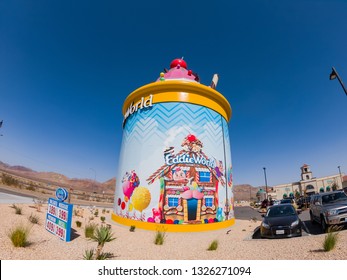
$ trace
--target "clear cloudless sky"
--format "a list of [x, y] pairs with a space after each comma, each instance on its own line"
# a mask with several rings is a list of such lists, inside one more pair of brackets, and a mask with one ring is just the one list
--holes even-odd
[[338, 165], [343, 173], [347, 172], [347, 124], [346, 120], [347, 98], [337, 80], [329, 81], [332, 65], [347, 83], [347, 0], [307, 0], [269, 1], [265, 0], [185, 1], [45, 1], [10, 0], [0, 2], [0, 120], [5, 120], [0, 132], [0, 161], [13, 165], [23, 165], [38, 171], [50, 171], [59, 172], [73, 178], [87, 178], [105, 181], [116, 175], [122, 132], [122, 106], [125, 99], [136, 88], [156, 80], [163, 68], [169, 68], [171, 60], [184, 56], [189, 68], [198, 73], [203, 84], [209, 85], [215, 72], [220, 76], [217, 88], [230, 102], [233, 112], [229, 127], [231, 139], [234, 184], [264, 185], [264, 166], [266, 170], [269, 185], [293, 182], [300, 179], [300, 167], [305, 163], [310, 165], [315, 177], [338, 174]]

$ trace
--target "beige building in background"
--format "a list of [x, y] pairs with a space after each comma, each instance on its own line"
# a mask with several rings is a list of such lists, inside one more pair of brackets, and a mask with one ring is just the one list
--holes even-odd
[[271, 196], [272, 199], [281, 199], [285, 196], [290, 197], [292, 194], [295, 198], [296, 192], [302, 196], [307, 196], [311, 195], [315, 193], [331, 191], [335, 188], [338, 189], [342, 189], [344, 185], [343, 182], [344, 174], [339, 174], [317, 178], [312, 176], [312, 172], [309, 165], [305, 164], [301, 167], [301, 181], [272, 186], [273, 191], [268, 193], [269, 197]]

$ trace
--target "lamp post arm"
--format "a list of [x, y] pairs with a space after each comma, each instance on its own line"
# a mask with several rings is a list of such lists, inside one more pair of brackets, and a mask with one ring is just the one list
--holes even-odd
[[338, 80], [344, 91], [347, 97], [347, 91], [346, 87], [345, 87], [343, 82], [338, 73], [334, 67], [332, 67], [332, 68], [335, 73]]

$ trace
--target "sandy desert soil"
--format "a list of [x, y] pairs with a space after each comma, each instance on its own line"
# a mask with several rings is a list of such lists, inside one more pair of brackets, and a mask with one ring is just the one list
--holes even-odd
[[[347, 230], [340, 231], [337, 247], [329, 252], [323, 251], [324, 234], [277, 240], [252, 240], [251, 236], [261, 221], [236, 220], [235, 225], [226, 229], [208, 232], [188, 233], [167, 233], [164, 245], [154, 245], [155, 232], [136, 229], [131, 233], [128, 227], [118, 225], [111, 220], [111, 212], [103, 214], [100, 207], [98, 217], [90, 222], [101, 224], [100, 216], [106, 216], [106, 223], [111, 225], [112, 230], [116, 239], [105, 245], [104, 251], [113, 254], [112, 259], [127, 260], [152, 260], [156, 259], [167, 260], [181, 259], [186, 260], [206, 259], [233, 260], [318, 260], [326, 259], [333, 260], [347, 260]], [[74, 236], [72, 242], [64, 242], [44, 229], [44, 225], [47, 208], [44, 204], [39, 213], [33, 204], [18, 204], [22, 209], [22, 215], [17, 215], [10, 204], [0, 204], [0, 260], [82, 260], [86, 249], [96, 249], [96, 243], [84, 237], [84, 226], [89, 222], [89, 218], [93, 216], [87, 208], [84, 209], [83, 217], [73, 216], [72, 227], [74, 231]], [[9, 231], [18, 224], [30, 228], [29, 243], [25, 248], [15, 248], [8, 236]], [[207, 251], [208, 246], [214, 240], [218, 240], [219, 245], [217, 251]], [[39, 224], [33, 224], [27, 219], [31, 214], [39, 217]], [[78, 228], [75, 221], [82, 221], [82, 227]]]

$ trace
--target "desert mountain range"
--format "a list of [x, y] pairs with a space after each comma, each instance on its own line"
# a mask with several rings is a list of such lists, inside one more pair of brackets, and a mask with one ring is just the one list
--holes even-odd
[[87, 192], [94, 192], [103, 193], [101, 192], [109, 193], [113, 193], [115, 189], [116, 179], [115, 177], [108, 180], [102, 183], [89, 179], [85, 179], [69, 178], [66, 176], [58, 173], [52, 172], [38, 172], [26, 167], [22, 166], [12, 166], [8, 164], [4, 163], [0, 161], [0, 171], [2, 170], [11, 174], [19, 176], [36, 181], [47, 183], [55, 184], [59, 185], [63, 187], [67, 187]]
[[[22, 166], [12, 166], [8, 164], [4, 163], [0, 161], [0, 171], [2, 170], [12, 174], [30, 179], [35, 181], [39, 181], [47, 183], [56, 184], [62, 186], [71, 187], [77, 190], [88, 192], [93, 192], [95, 191], [99, 193], [105, 192], [106, 193], [114, 193], [116, 182], [116, 177], [112, 178], [102, 183], [94, 181], [90, 179], [85, 179], [69, 178], [66, 176], [58, 173], [52, 172], [38, 172], [26, 167]], [[256, 198], [256, 194], [260, 188], [265, 188], [263, 187], [254, 187], [248, 184], [242, 184], [240, 185], [234, 185], [233, 189], [235, 202], [236, 201], [244, 200], [247, 201], [251, 198], [254, 199]]]

